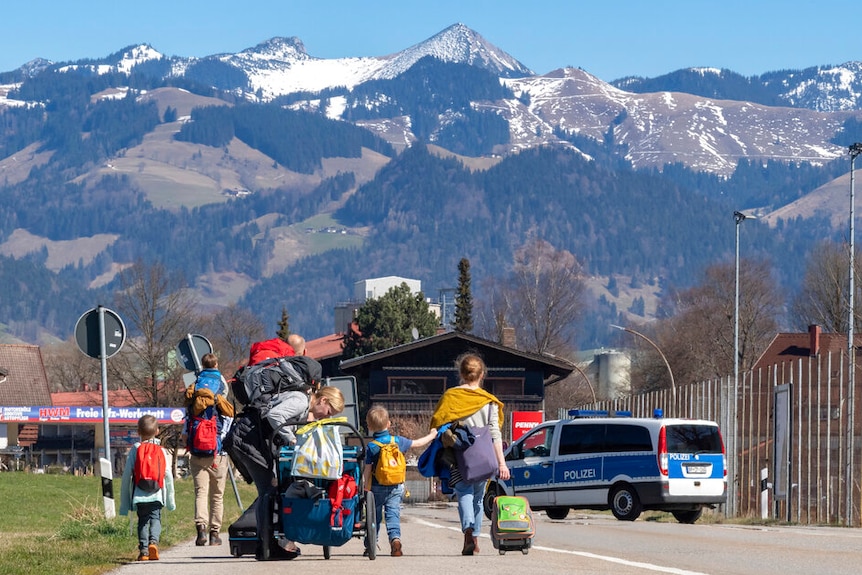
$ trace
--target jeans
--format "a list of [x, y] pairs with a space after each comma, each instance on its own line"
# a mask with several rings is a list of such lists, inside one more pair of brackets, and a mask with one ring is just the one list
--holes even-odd
[[158, 543], [160, 539], [161, 527], [161, 516], [162, 502], [154, 502], [138, 503], [136, 507], [138, 518], [138, 527], [139, 549], [142, 553], [147, 553], [148, 547], [150, 543]]
[[462, 532], [472, 528], [474, 536], [480, 536], [482, 520], [484, 514], [483, 509], [483, 500], [485, 492], [486, 482], [482, 481], [473, 484], [469, 484], [462, 480], [454, 485], [453, 489], [457, 497], [458, 508]]
[[194, 484], [195, 498], [195, 525], [207, 527], [210, 532], [219, 533], [221, 528], [223, 513], [223, 500], [226, 484], [228, 468], [228, 460], [226, 455], [208, 456], [199, 456], [191, 455], [190, 460], [190, 469]]
[[376, 533], [380, 533], [381, 520], [385, 520], [389, 542], [390, 541], [401, 538], [400, 519], [400, 508], [405, 489], [403, 483], [391, 486], [378, 485], [373, 483], [371, 489], [374, 496], [376, 513]]

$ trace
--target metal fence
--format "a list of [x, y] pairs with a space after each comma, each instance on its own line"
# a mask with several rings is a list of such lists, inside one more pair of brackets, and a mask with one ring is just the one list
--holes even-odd
[[773, 365], [766, 369], [741, 373], [738, 382], [729, 377], [579, 406], [583, 408], [631, 412], [634, 417], [652, 417], [656, 408], [662, 409], [666, 417], [700, 418], [716, 421], [721, 426], [728, 462], [728, 499], [724, 511], [728, 517], [766, 517], [803, 524], [828, 524], [859, 527], [860, 519], [860, 425], [856, 414], [860, 409], [859, 376], [854, 374], [855, 389], [850, 388], [845, 353], [833, 353]]

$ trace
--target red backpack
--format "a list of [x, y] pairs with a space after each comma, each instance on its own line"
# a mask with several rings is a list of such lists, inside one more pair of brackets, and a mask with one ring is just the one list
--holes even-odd
[[331, 505], [331, 514], [330, 523], [332, 527], [342, 527], [344, 518], [350, 514], [350, 510], [343, 507], [343, 501], [348, 500], [356, 496], [357, 492], [357, 485], [352, 473], [344, 473], [341, 478], [332, 481], [329, 488], [328, 494]]
[[166, 461], [163, 450], [160, 445], [149, 441], [145, 441], [140, 444], [137, 449], [134, 465], [133, 479], [136, 486], [143, 491], [152, 492], [156, 491], [164, 487], [164, 479], [166, 471]]

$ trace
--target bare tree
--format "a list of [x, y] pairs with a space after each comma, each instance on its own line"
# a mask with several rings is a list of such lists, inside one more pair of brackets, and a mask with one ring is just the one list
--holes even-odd
[[[813, 324], [820, 325], [826, 332], [843, 333], [848, 332], [849, 255], [849, 245], [827, 241], [820, 244], [811, 254], [800, 290], [792, 300], [791, 307], [792, 321], [797, 328], [803, 330]], [[859, 325], [862, 312], [862, 301], [858, 298], [854, 298], [854, 309], [855, 325]], [[854, 258], [855, 275], [858, 279], [862, 270], [862, 259], [858, 250]]]
[[123, 349], [109, 365], [113, 380], [120, 382], [124, 387], [145, 397], [150, 405], [171, 405], [178, 400], [183, 387], [178, 383], [183, 369], [171, 360], [173, 350], [196, 322], [194, 303], [183, 281], [178, 275], [170, 276], [161, 264], [147, 265], [139, 261], [119, 275], [120, 288], [115, 295], [117, 311], [122, 318], [130, 334]]
[[476, 320], [474, 326], [476, 333], [489, 340], [499, 342], [503, 342], [503, 330], [506, 325], [506, 317], [510, 315], [512, 307], [510, 290], [504, 277], [489, 277], [484, 278], [481, 285], [484, 297], [478, 301]]
[[574, 255], [565, 250], [557, 250], [549, 242], [534, 238], [515, 252], [511, 286], [512, 313], [508, 319], [510, 324], [515, 326], [524, 338], [525, 348], [535, 353], [560, 352], [567, 349], [574, 334], [573, 326], [582, 314], [584, 286], [581, 267]]
[[[676, 311], [675, 315], [659, 322], [654, 329], [656, 343], [664, 352], [673, 371], [677, 383], [690, 383], [733, 373], [735, 284], [735, 266], [731, 263], [714, 265], [708, 268], [701, 283], [685, 291], [673, 293], [670, 304]], [[740, 368], [744, 370], [750, 368], [778, 330], [778, 324], [783, 300], [772, 277], [770, 265], [766, 261], [743, 260], [740, 265], [739, 342]], [[667, 369], [658, 365], [659, 357], [632, 365], [642, 381], [654, 381], [660, 369]]]
[[73, 337], [65, 342], [46, 346], [41, 349], [50, 386], [52, 392], [69, 391], [80, 391], [92, 384], [97, 384], [101, 378], [100, 362], [84, 354], [78, 347]]
[[246, 360], [252, 343], [265, 339], [267, 330], [261, 320], [248, 309], [239, 307], [233, 302], [227, 307], [219, 310], [213, 314], [202, 318], [201, 331], [211, 342], [215, 351], [219, 358], [220, 366], [223, 373], [230, 374], [241, 366]]

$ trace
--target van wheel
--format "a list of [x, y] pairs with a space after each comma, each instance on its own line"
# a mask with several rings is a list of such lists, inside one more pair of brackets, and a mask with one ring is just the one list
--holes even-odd
[[633, 521], [637, 519], [641, 513], [642, 507], [637, 494], [633, 487], [627, 484], [622, 484], [612, 489], [609, 500], [609, 505], [613, 514], [618, 520], [627, 521]]
[[490, 520], [492, 516], [494, 505], [494, 500], [496, 496], [500, 494], [497, 487], [496, 483], [490, 483], [487, 488], [483, 498], [483, 508], [485, 516]]
[[553, 507], [545, 510], [546, 514], [549, 519], [556, 520], [562, 520], [566, 518], [569, 513], [569, 508], [565, 507]]
[[679, 523], [686, 524], [693, 524], [701, 517], [703, 509], [701, 508], [695, 510], [688, 510], [672, 511], [671, 513]]

